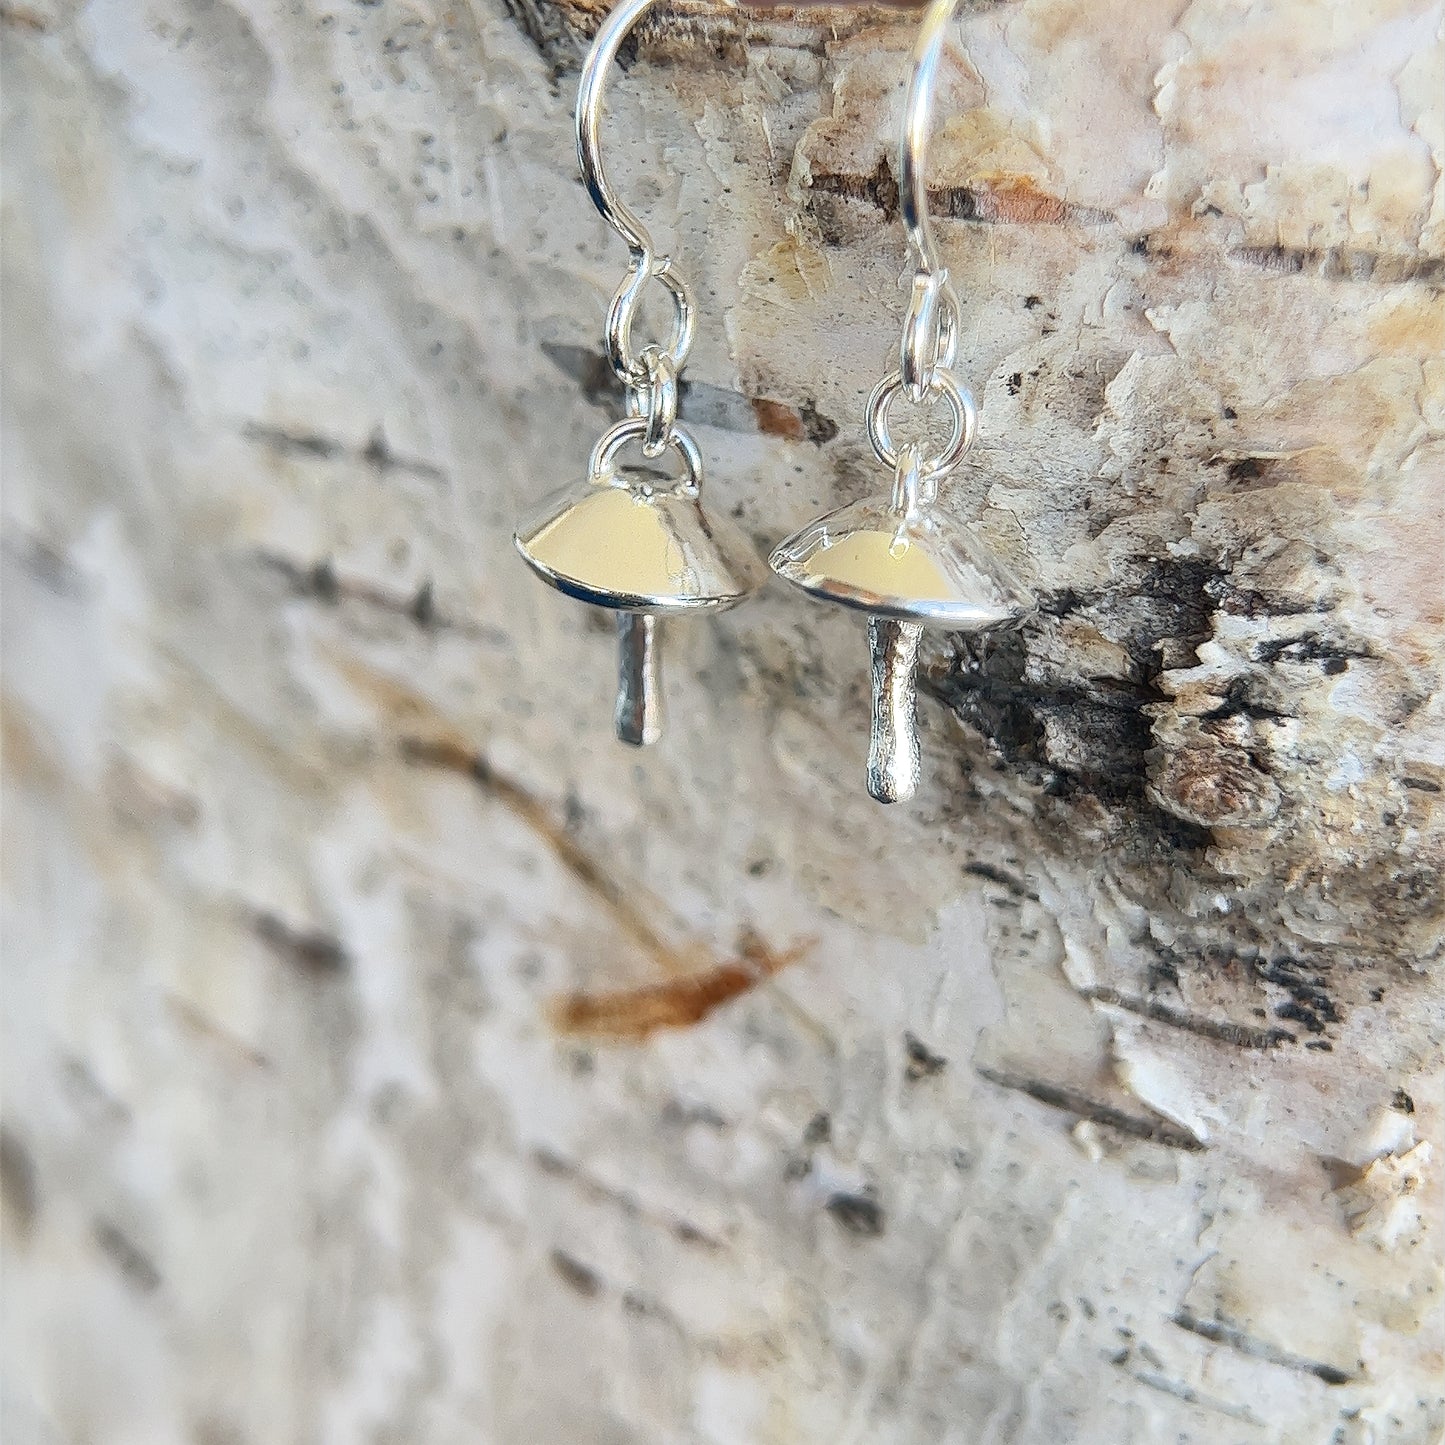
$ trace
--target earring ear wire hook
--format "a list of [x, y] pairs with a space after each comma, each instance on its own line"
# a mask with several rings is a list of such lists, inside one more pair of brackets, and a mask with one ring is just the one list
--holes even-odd
[[691, 293], [668, 256], [658, 256], [651, 233], [638, 215], [620, 199], [607, 179], [600, 154], [600, 130], [606, 79], [630, 30], [652, 6], [655, 0], [621, 0], [601, 24], [581, 71], [575, 122], [578, 164], [587, 193], [600, 215], [626, 241], [631, 255], [626, 278], [612, 298], [607, 315], [605, 339], [607, 357], [617, 377], [628, 389], [646, 388], [650, 373], [643, 357], [633, 350], [631, 331], [647, 282], [658, 281], [669, 294], [672, 305], [672, 333], [660, 349], [679, 372], [687, 359], [695, 329], [695, 309]]
[[635, 262], [654, 260], [653, 240], [641, 219], [617, 196], [608, 182], [600, 157], [599, 134], [605, 81], [626, 36], [655, 0], [623, 0], [603, 19], [583, 67], [579, 88], [575, 124], [579, 168], [590, 199], [604, 219], [629, 245]]
[[926, 274], [947, 273], [940, 260], [930, 220], [927, 194], [926, 163], [937, 74], [947, 30], [958, 9], [959, 0], [932, 0], [919, 28], [912, 53], [912, 70], [905, 102], [904, 124], [900, 149], [900, 215], [917, 271]]
[[902, 381], [912, 400], [921, 401], [932, 386], [938, 371], [951, 369], [956, 356], [961, 309], [946, 267], [940, 258], [929, 215], [926, 167], [937, 73], [948, 28], [958, 10], [960, 0], [933, 0], [920, 24], [911, 59], [911, 76], [906, 96], [899, 159], [900, 216], [915, 269], [910, 300], [903, 329], [899, 368]]

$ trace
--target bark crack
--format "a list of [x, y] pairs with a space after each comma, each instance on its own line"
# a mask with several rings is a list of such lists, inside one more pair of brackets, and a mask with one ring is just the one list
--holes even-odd
[[983, 1078], [1003, 1088], [1024, 1093], [1045, 1105], [1110, 1128], [1125, 1135], [1168, 1147], [1191, 1152], [1203, 1151], [1207, 1145], [1189, 1130], [1161, 1118], [1136, 1116], [1092, 1098], [1068, 1086], [981, 1066], [976, 1070]]
[[1246, 1355], [1299, 1372], [1315, 1376], [1330, 1385], [1344, 1385], [1357, 1378], [1356, 1373], [1284, 1350], [1225, 1321], [1200, 1317], [1184, 1308], [1171, 1317], [1172, 1324], [1215, 1343], [1224, 1345]]

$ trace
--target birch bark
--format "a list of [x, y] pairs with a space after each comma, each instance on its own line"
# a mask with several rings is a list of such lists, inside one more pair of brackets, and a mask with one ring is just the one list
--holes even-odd
[[[981, 442], [952, 499], [1044, 599], [1036, 627], [990, 647], [930, 637], [922, 658], [923, 789], [906, 810], [866, 799], [867, 649], [857, 620], [784, 594], [668, 634], [668, 735], [641, 755], [611, 741], [612, 625], [536, 585], [510, 551], [510, 527], [541, 491], [573, 478], [618, 402], [599, 354], [602, 311], [625, 260], [576, 185], [569, 119], [576, 64], [598, 6], [549, 0], [6, 0], [4, 268], [4, 1429], [7, 1442], [1008, 1442], [1428, 1445], [1445, 1429], [1442, 1395], [1441, 592], [1445, 299], [1441, 10], [1420, 0], [975, 4], [944, 70], [935, 158], [940, 237], [965, 301], [959, 369], [981, 399]], [[711, 497], [764, 545], [881, 481], [861, 435], [862, 399], [893, 354], [903, 302], [892, 151], [910, 20], [892, 11], [731, 10], [683, 4], [642, 35], [606, 126], [613, 178], [695, 280], [703, 319], [683, 408], [709, 455]]]

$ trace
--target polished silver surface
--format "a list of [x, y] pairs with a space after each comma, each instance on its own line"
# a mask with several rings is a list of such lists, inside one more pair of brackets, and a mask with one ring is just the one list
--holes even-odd
[[910, 800], [916, 790], [920, 774], [920, 758], [916, 714], [916, 668], [923, 627], [919, 623], [874, 616], [868, 623], [872, 711], [867, 776], [867, 789], [874, 799], [885, 804]]
[[904, 120], [899, 164], [900, 216], [916, 271], [926, 275], [943, 272], [931, 226], [928, 208], [926, 166], [938, 69], [947, 30], [961, 4], [961, 0], [932, 0], [920, 23], [911, 55], [911, 74], [904, 105]]
[[[951, 372], [940, 368], [934, 372], [919, 400], [941, 398], [948, 404], [951, 429], [947, 440], [936, 452], [914, 462], [921, 476], [929, 483], [946, 476], [956, 468], [972, 447], [977, 431], [977, 409], [971, 394], [960, 386]], [[892, 407], [900, 396], [907, 394], [907, 387], [900, 373], [891, 373], [876, 385], [865, 406], [865, 430], [875, 453], [883, 464], [893, 470], [899, 468], [903, 450], [893, 442], [891, 422]]]
[[600, 25], [580, 76], [575, 122], [578, 162], [585, 188], [598, 212], [622, 237], [634, 253], [651, 254], [652, 239], [641, 219], [615, 195], [606, 177], [600, 156], [599, 135], [605, 81], [630, 30], [650, 7], [654, 0], [620, 0]]
[[642, 220], [617, 196], [606, 176], [600, 153], [600, 130], [606, 79], [628, 34], [654, 0], [621, 0], [601, 24], [581, 72], [575, 121], [578, 162], [585, 188], [599, 213], [626, 242], [631, 252], [627, 275], [609, 304], [604, 336], [607, 355], [615, 373], [624, 384], [636, 387], [646, 385], [646, 362], [632, 347], [632, 326], [648, 283], [656, 281], [668, 291], [672, 306], [672, 333], [665, 345], [653, 349], [669, 358], [675, 371], [682, 371], [695, 333], [695, 308], [689, 289], [669, 257], [657, 255], [651, 235]]
[[999, 557], [967, 528], [933, 507], [925, 507], [911, 521], [882, 500], [865, 499], [818, 518], [775, 549], [770, 559], [774, 572], [810, 594], [877, 616], [914, 621], [940, 628], [975, 632], [1021, 621], [1034, 604], [1029, 592]]
[[[695, 439], [678, 421], [680, 378], [695, 334], [695, 307], [689, 290], [670, 258], [658, 255], [644, 222], [614, 193], [601, 162], [599, 138], [605, 80], [629, 31], [652, 4], [652, 0], [621, 0], [602, 23], [582, 69], [576, 113], [577, 154], [584, 185], [598, 211], [629, 245], [627, 274], [609, 303], [603, 338], [609, 362], [627, 392], [627, 416], [597, 440], [583, 480], [552, 495], [514, 535], [515, 547], [540, 578], [568, 595], [618, 612], [619, 672], [615, 721], [618, 738], [636, 746], [656, 741], [661, 727], [660, 615], [730, 607], [760, 587], [767, 573], [751, 544], [733, 524], [708, 517], [702, 507], [703, 464]], [[673, 310], [667, 341], [635, 349], [632, 331], [645, 288], [655, 282], [667, 292]], [[633, 443], [649, 461], [675, 451], [683, 464], [683, 475], [672, 482], [618, 464], [622, 450]]]
[[619, 672], [615, 716], [616, 735], [622, 741], [635, 747], [654, 743], [661, 734], [662, 715], [658, 619], [647, 613], [618, 612], [616, 619], [619, 648]]
[[518, 529], [513, 540], [521, 555], [542, 579], [577, 600], [612, 609], [666, 614], [723, 609], [740, 603], [760, 585], [766, 574], [749, 540], [726, 520], [704, 514], [696, 493], [684, 488], [660, 490], [615, 476], [578, 483], [553, 495], [530, 521]]
[[677, 431], [680, 396], [680, 384], [678, 367], [671, 357], [655, 348], [648, 348], [641, 358], [646, 370], [646, 382], [628, 393], [628, 414], [646, 421], [646, 431], [642, 441], [642, 453], [648, 460], [662, 456]]
[[899, 157], [900, 215], [916, 272], [902, 335], [898, 376], [914, 401], [922, 401], [937, 370], [948, 371], [954, 366], [961, 310], [951, 278], [938, 253], [927, 205], [927, 156], [937, 75], [948, 27], [960, 6], [960, 0], [933, 0], [921, 21], [912, 52], [911, 75], [904, 106], [904, 123]]

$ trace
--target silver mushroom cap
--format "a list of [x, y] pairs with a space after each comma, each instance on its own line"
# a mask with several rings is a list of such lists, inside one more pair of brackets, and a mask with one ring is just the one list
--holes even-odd
[[685, 485], [656, 488], [635, 483], [616, 472], [569, 487], [549, 498], [535, 518], [518, 529], [513, 540], [520, 554], [543, 580], [576, 599], [611, 609], [659, 614], [726, 608], [738, 604], [760, 586], [767, 575], [750, 541], [731, 522], [704, 514], [696, 490]]
[[999, 557], [966, 527], [927, 504], [906, 511], [875, 498], [851, 504], [817, 519], [774, 549], [770, 564], [782, 577], [812, 595], [868, 613], [872, 706], [867, 782], [870, 795], [884, 803], [906, 800], [915, 792], [921, 770], [916, 718], [916, 669], [923, 626], [966, 631], [993, 629], [1020, 623], [1034, 607], [1033, 597]]
[[556, 493], [513, 537], [518, 552], [541, 578], [567, 595], [617, 612], [619, 674], [615, 721], [618, 738], [635, 746], [654, 742], [661, 732], [661, 696], [658, 616], [733, 607], [760, 587], [768, 574], [750, 542], [733, 523], [708, 516], [701, 507], [695, 470], [679, 484], [656, 486], [595, 465], [590, 479]]
[[781, 576], [806, 591], [875, 616], [954, 630], [984, 630], [1020, 621], [1034, 606], [1033, 597], [1000, 558], [968, 529], [930, 506], [905, 516], [880, 499], [865, 499], [820, 517], [779, 545], [772, 554], [771, 565]]

